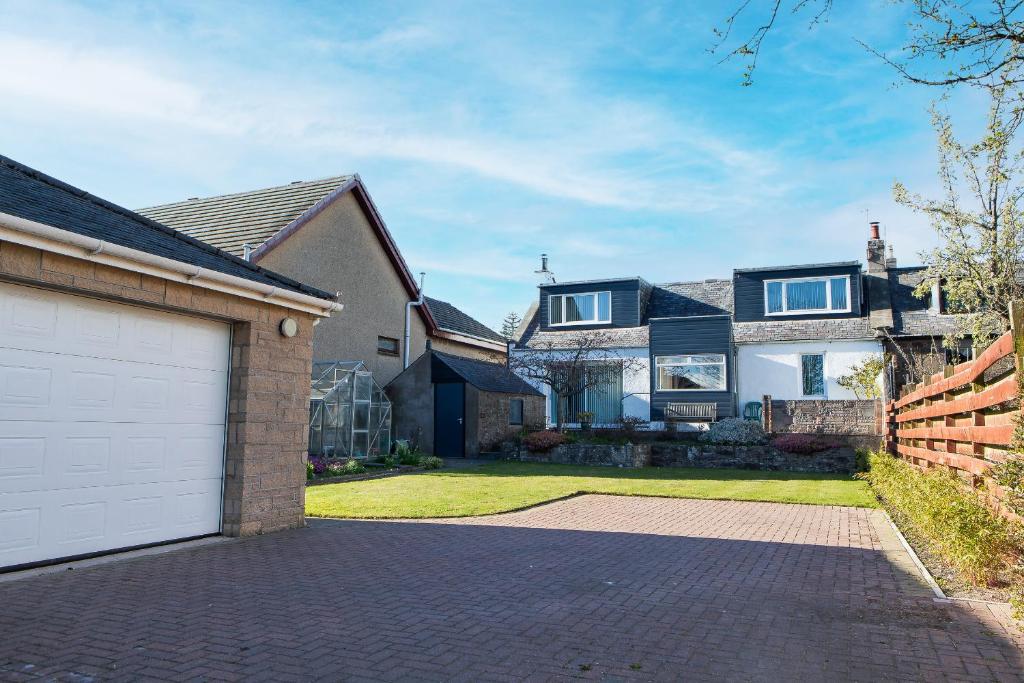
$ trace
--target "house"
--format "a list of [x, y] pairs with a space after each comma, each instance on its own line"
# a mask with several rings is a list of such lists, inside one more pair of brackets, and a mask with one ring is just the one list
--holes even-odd
[[437, 300], [420, 299], [421, 287], [410, 270], [359, 175], [344, 175], [319, 180], [294, 182], [287, 185], [186, 201], [141, 209], [139, 213], [249, 261], [331, 292], [340, 292], [345, 310], [318, 325], [314, 335], [314, 361], [359, 361], [384, 386], [424, 351], [427, 338], [451, 354], [494, 359], [507, 353], [504, 340], [451, 305]]
[[339, 308], [333, 295], [250, 263], [5, 157], [0, 157], [0, 423], [0, 570], [213, 534], [248, 535], [303, 525], [307, 403], [314, 325]]
[[562, 423], [577, 423], [579, 412], [591, 412], [594, 425], [612, 425], [626, 415], [660, 423], [679, 402], [711, 404], [720, 418], [735, 414], [731, 325], [731, 288], [727, 281], [716, 280], [653, 285], [640, 277], [542, 284], [536, 309], [516, 345], [522, 349], [541, 350], [556, 357], [572, 350], [579, 334], [598, 329], [615, 357], [629, 360], [620, 374], [602, 377], [602, 383], [589, 386], [570, 405], [556, 400], [547, 386], [537, 387], [546, 395], [548, 423], [556, 422], [557, 410], [563, 410]]
[[864, 281], [860, 261], [734, 270], [733, 282], [735, 307], [734, 322], [738, 369], [738, 403], [741, 408], [752, 402], [759, 403], [766, 394], [780, 400], [856, 399], [854, 392], [839, 385], [838, 380], [856, 365], [882, 352], [881, 343], [871, 326], [865, 300]]
[[[916, 359], [908, 364], [915, 365], [941, 345], [941, 337], [952, 329], [955, 320], [942, 309], [908, 295], [922, 275], [922, 268], [898, 268], [878, 235], [878, 224], [871, 224], [867, 273], [858, 261], [734, 269], [732, 278], [653, 285], [641, 277], [540, 284], [539, 296], [519, 334], [513, 354], [547, 354], [554, 360], [572, 348], [580, 334], [599, 330], [605, 352], [612, 351], [615, 358], [628, 359], [622, 372], [580, 392], [569, 402], [557, 401], [548, 387], [537, 385], [547, 398], [546, 420], [554, 424], [561, 409], [563, 423], [576, 423], [580, 412], [592, 413], [595, 425], [610, 425], [630, 415], [660, 426], [667, 421], [692, 423], [756, 413], [748, 404], [760, 405], [765, 395], [782, 402], [856, 401], [857, 395], [837, 381], [859, 364], [884, 352]], [[822, 403], [814, 403], [814, 410], [823, 411]], [[888, 384], [899, 379], [893, 373]]]
[[485, 451], [495, 450], [497, 445], [527, 428], [537, 429], [544, 427], [544, 395], [502, 364], [453, 355], [430, 349], [385, 388], [394, 405], [396, 423], [401, 425], [394, 438], [410, 441], [423, 450], [442, 457], [474, 457]]

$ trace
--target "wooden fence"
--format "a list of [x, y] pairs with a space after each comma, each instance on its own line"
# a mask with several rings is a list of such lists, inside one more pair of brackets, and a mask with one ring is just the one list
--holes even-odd
[[[1021, 373], [1024, 345], [1024, 332], [1020, 307], [1013, 306], [1013, 329], [1002, 336], [973, 361], [945, 368], [921, 384], [904, 388], [899, 397], [886, 406], [886, 445], [890, 452], [919, 467], [948, 466], [974, 485], [980, 483], [992, 465], [1006, 460], [1021, 410], [1018, 378]], [[997, 486], [989, 485], [996, 498], [1001, 497]]]

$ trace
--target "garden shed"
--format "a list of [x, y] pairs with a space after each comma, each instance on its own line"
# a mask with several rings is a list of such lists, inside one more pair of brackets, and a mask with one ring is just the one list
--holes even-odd
[[501, 442], [521, 432], [524, 428], [541, 429], [544, 425], [544, 397], [540, 392], [502, 364], [450, 355], [433, 350], [429, 350], [384, 388], [393, 403], [395, 439], [408, 440], [424, 451], [442, 457], [474, 457], [483, 452], [495, 450]]

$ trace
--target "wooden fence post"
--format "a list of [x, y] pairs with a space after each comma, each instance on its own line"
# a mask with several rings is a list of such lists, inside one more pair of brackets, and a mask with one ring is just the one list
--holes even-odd
[[1009, 312], [1015, 359], [1015, 365], [1019, 378], [1024, 371], [1024, 302], [1010, 301]]

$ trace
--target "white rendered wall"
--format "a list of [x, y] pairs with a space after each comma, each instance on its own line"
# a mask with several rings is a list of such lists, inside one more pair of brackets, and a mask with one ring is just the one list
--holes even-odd
[[800, 355], [808, 353], [824, 353], [825, 399], [856, 399], [855, 393], [838, 385], [837, 378], [849, 373], [852, 367], [868, 358], [882, 354], [881, 344], [876, 340], [831, 341], [814, 341], [737, 345], [737, 371], [739, 407], [741, 411], [748, 402], [761, 401], [764, 394], [770, 394], [774, 399], [791, 400], [810, 398], [802, 395], [800, 364]]

